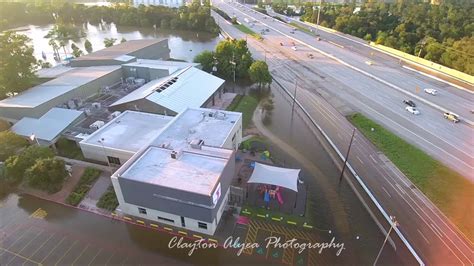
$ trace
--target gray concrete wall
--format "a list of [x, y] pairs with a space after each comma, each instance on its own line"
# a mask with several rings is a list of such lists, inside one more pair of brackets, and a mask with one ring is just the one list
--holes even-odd
[[168, 46], [168, 39], [165, 39], [153, 45], [144, 48], [134, 52], [129, 53], [128, 55], [134, 56], [141, 59], [157, 59], [168, 60], [170, 57], [170, 50]]

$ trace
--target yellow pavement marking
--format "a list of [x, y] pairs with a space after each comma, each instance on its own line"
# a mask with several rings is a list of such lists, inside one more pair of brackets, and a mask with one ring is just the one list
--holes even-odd
[[82, 255], [89, 246], [89, 245], [88, 243], [79, 255], [71, 264], [71, 265], [75, 265], [74, 264]]
[[193, 234], [193, 237], [197, 238], [202, 239], [202, 237], [198, 235]]
[[39, 208], [29, 216], [32, 218], [43, 219], [47, 216], [47, 212], [44, 210], [40, 208]]
[[125, 216], [123, 217], [125, 220], [132, 221], [132, 219], [128, 217]]
[[218, 241], [214, 239], [209, 238], [208, 241], [209, 241], [213, 242], [218, 243]]
[[155, 224], [150, 224], [151, 228], [152, 227], [158, 228], [159, 226]]
[[136, 220], [136, 222], [141, 224], [145, 224], [144, 221], [140, 220]]
[[282, 217], [278, 218], [272, 217], [272, 220], [277, 221], [281, 221], [282, 219]]
[[88, 266], [92, 265], [91, 264], [100, 253], [101, 253], [102, 249], [103, 248], [100, 248], [96, 255], [95, 255], [89, 263]]
[[266, 216], [261, 214], [257, 214], [257, 216], [262, 218], [266, 218]]
[[182, 231], [178, 231], [179, 234], [182, 234], [187, 235], [189, 233]]
[[307, 225], [306, 223], [302, 225], [304, 226], [303, 227], [311, 229], [314, 227], [310, 225]]
[[50, 254], [63, 242], [66, 237], [65, 235], [58, 244], [52, 249], [50, 251], [46, 256], [46, 257], [44, 257], [41, 261], [41, 263], [44, 262], [45, 259], [46, 261], [47, 256], [48, 258]]
[[[39, 249], [34, 250], [36, 251], [29, 257], [33, 257], [46, 243], [56, 234], [54, 232], [49, 238], [40, 245], [41, 246], [37, 248]], [[26, 261], [22, 264], [23, 266]]]
[[291, 221], [287, 221], [288, 224], [296, 225], [296, 222]]
[[63, 255], [54, 265], [56, 265], [54, 266], [58, 265], [58, 261], [59, 263], [71, 249], [77, 242], [77, 241], [76, 239], [73, 243]]
[[0, 250], [4, 250], [2, 251], [12, 254], [21, 258], [27, 261], [34, 263], [38, 265], [42, 265], [41, 263], [34, 261], [17, 253], [11, 251], [3, 248], [1, 247], [0, 246]]
[[173, 229], [168, 227], [164, 227], [164, 229], [169, 231], [173, 231]]

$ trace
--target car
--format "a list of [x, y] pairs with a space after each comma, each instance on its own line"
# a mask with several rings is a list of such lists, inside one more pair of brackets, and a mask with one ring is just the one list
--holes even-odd
[[281, 42], [280, 41], [280, 46], [284, 46], [285, 45]]
[[290, 33], [294, 34], [295, 33], [294, 30], [291, 30]]
[[416, 105], [413, 101], [409, 100], [403, 100], [403, 104], [404, 103], [409, 106], [414, 107], [416, 107]]
[[373, 62], [371, 61], [366, 61], [365, 63], [369, 65], [373, 65]]
[[423, 90], [425, 91], [424, 92], [428, 94], [435, 95], [439, 94], [438, 93], [437, 90], [431, 88], [427, 88]]
[[271, 31], [267, 28], [267, 29], [264, 30], [267, 32]]
[[292, 48], [295, 52], [297, 50], [296, 46], [293, 46]]
[[417, 115], [421, 114], [420, 113], [419, 110], [413, 107], [409, 106], [408, 106], [404, 109], [407, 111], [412, 114]]
[[317, 37], [316, 40], [319, 41], [322, 39], [319, 37]]
[[460, 121], [460, 119], [458, 115], [451, 112], [446, 112], [442, 115], [444, 115], [444, 118], [449, 120], [455, 123], [461, 122]]
[[313, 59], [314, 58], [313, 54], [309, 53], [308, 56], [308, 58]]

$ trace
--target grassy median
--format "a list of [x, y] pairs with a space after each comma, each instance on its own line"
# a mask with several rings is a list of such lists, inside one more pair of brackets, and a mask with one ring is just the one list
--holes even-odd
[[255, 33], [254, 31], [242, 24], [235, 24], [234, 26], [238, 29], [244, 33], [249, 35], [257, 39], [257, 40], [261, 40], [264, 38], [259, 34]]
[[243, 116], [242, 126], [244, 129], [248, 127], [249, 126], [254, 112], [259, 102], [255, 97], [247, 95], [243, 96], [239, 95], [237, 95], [227, 109], [229, 111], [241, 112]]
[[[360, 114], [354, 114], [347, 118], [403, 172], [434, 204], [472, 241], [474, 241], [474, 219], [471, 217], [474, 210], [473, 202], [474, 198], [474, 185], [464, 177], [444, 165], [427, 154], [423, 151], [410, 144], [373, 121]], [[370, 130], [374, 127], [374, 131]]]

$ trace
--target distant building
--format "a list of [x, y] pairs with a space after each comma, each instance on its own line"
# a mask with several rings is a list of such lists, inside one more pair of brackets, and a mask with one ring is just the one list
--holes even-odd
[[143, 59], [166, 60], [170, 58], [170, 50], [168, 46], [168, 39], [142, 39], [140, 40], [131, 40], [79, 57], [71, 60], [71, 66], [74, 67], [100, 66], [105, 65], [117, 65], [129, 63], [137, 61], [137, 58]]
[[119, 211], [131, 215], [207, 234], [214, 234], [228, 199], [230, 185], [235, 169], [234, 151], [240, 143], [242, 138], [242, 114], [239, 113], [198, 108], [185, 110], [178, 115], [154, 138], [112, 175], [112, 181], [119, 203]]
[[133, 4], [134, 6], [145, 5], [165, 6], [175, 8], [177, 8], [185, 4], [185, 1], [183, 0], [133, 0]]
[[[185, 67], [187, 68], [177, 70], [168, 76], [150, 81], [126, 96], [111, 104], [109, 108], [112, 111], [133, 110], [166, 115], [175, 115], [187, 108], [205, 107], [209, 104], [213, 104], [214, 97], [219, 97], [222, 92], [224, 81], [221, 79], [192, 66]], [[150, 68], [150, 73], [159, 71], [163, 71], [163, 69]]]
[[54, 79], [29, 89], [13, 97], [4, 99], [0, 101], [0, 117], [11, 122], [16, 122], [24, 117], [35, 118], [40, 118], [53, 107], [62, 106], [74, 109], [77, 104], [73, 99], [85, 99], [98, 93], [101, 88], [120, 82], [122, 75], [122, 71], [120, 66], [99, 66], [95, 67], [89, 67], [73, 69]]

